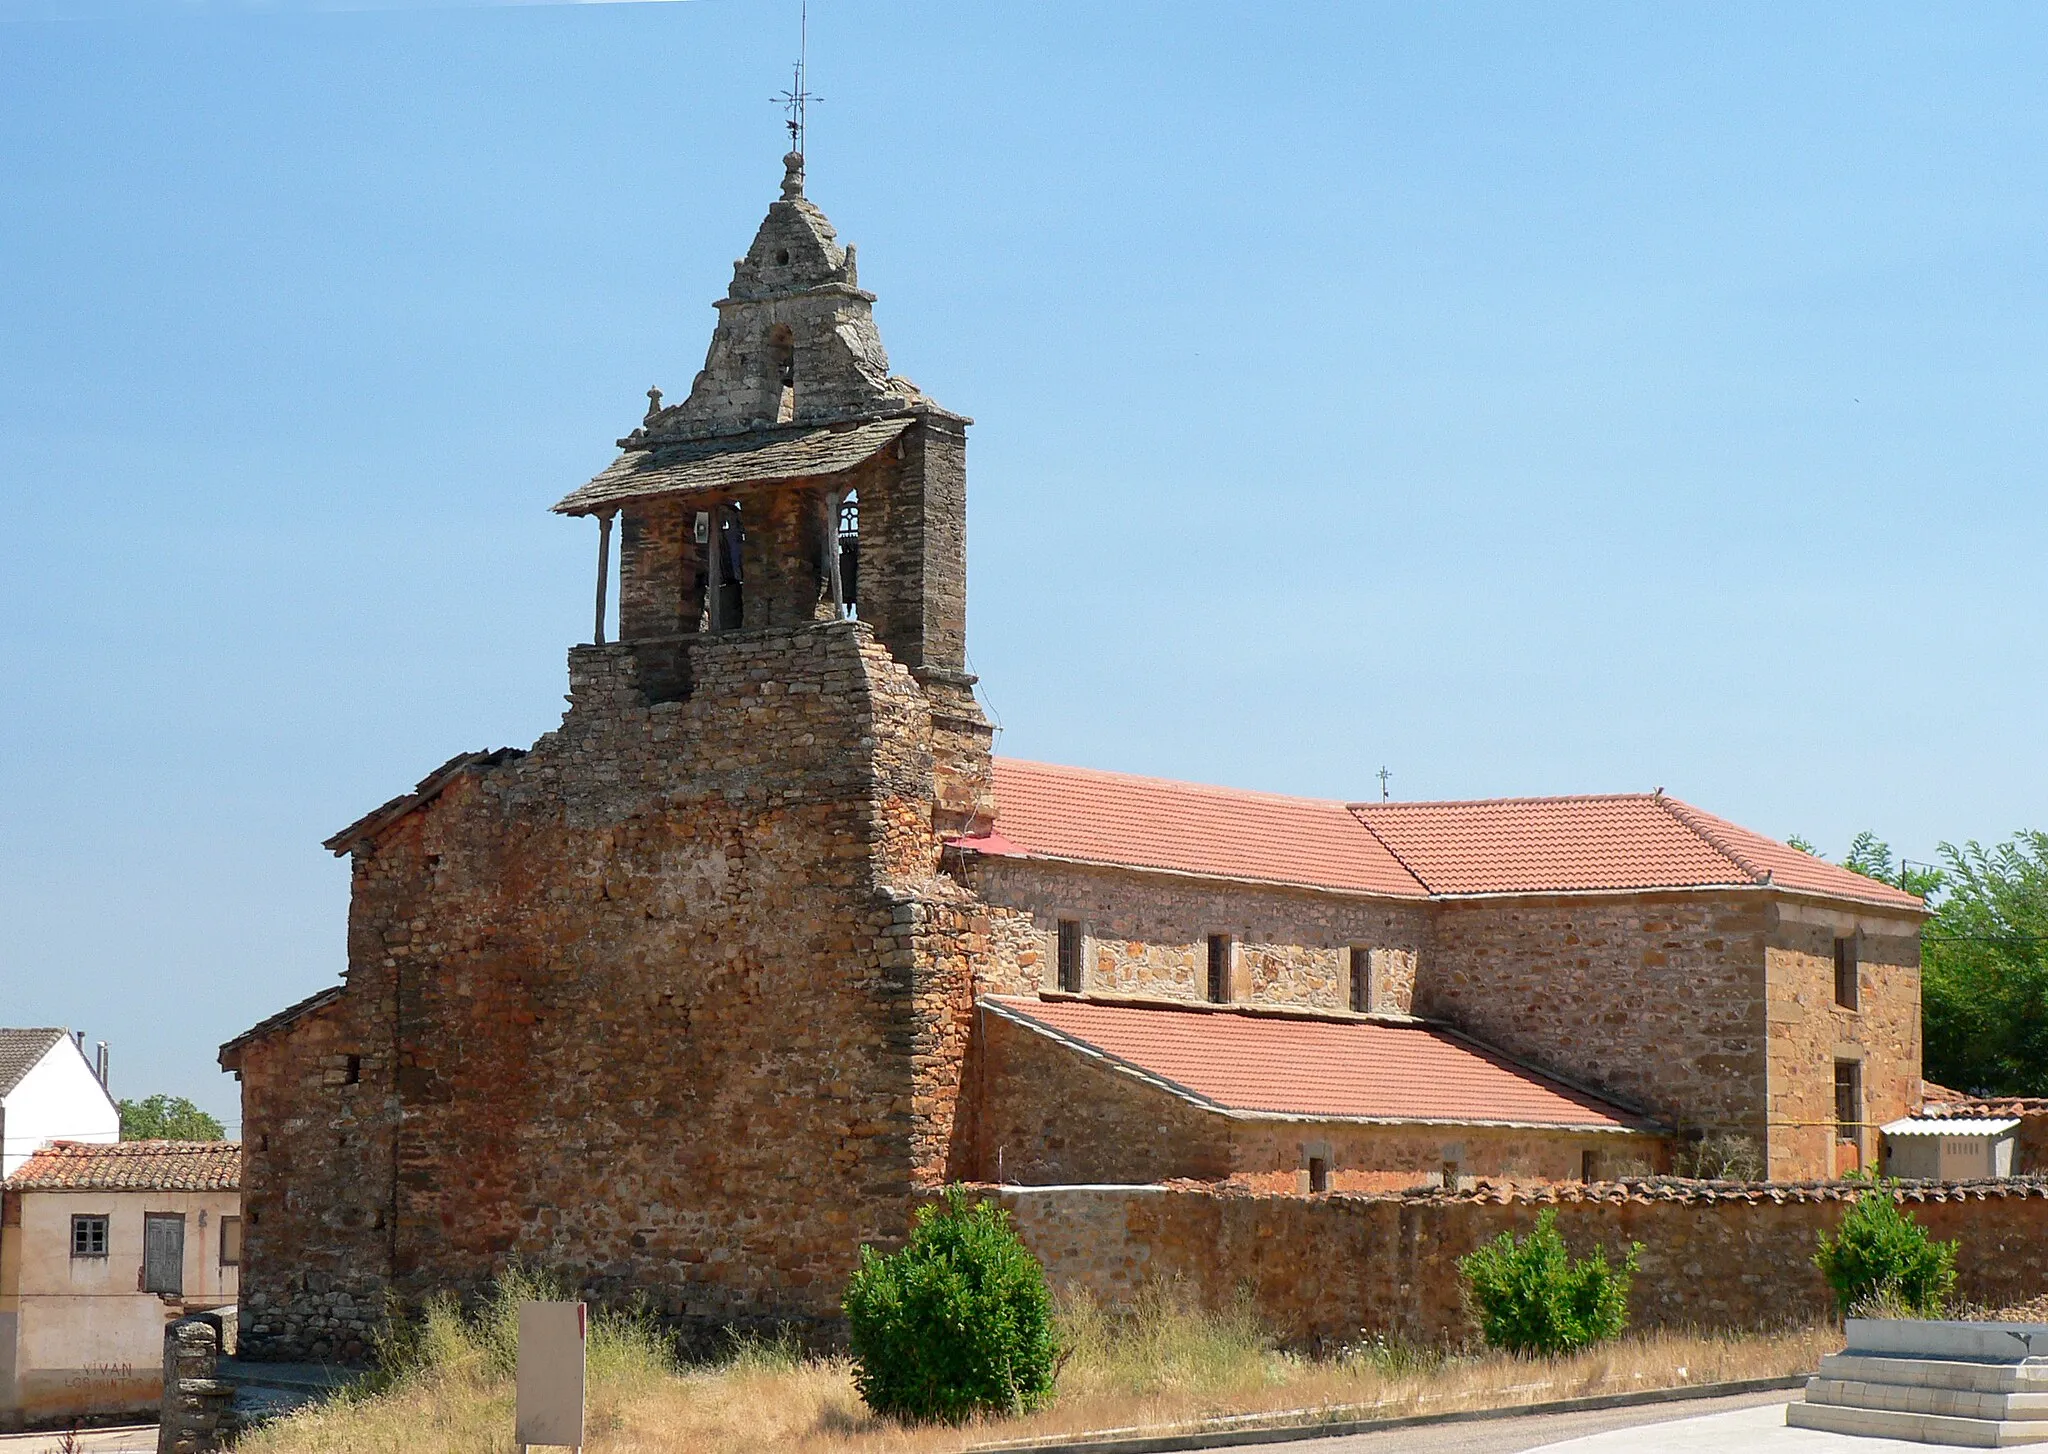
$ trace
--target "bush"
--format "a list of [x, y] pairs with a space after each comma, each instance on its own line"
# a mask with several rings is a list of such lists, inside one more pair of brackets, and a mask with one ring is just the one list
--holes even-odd
[[1545, 1210], [1526, 1239], [1518, 1241], [1507, 1231], [1458, 1262], [1488, 1344], [1514, 1353], [1555, 1355], [1619, 1337], [1627, 1323], [1627, 1296], [1641, 1247], [1632, 1243], [1619, 1269], [1610, 1267], [1603, 1252], [1573, 1263], [1555, 1226], [1555, 1210]]
[[919, 1209], [908, 1244], [886, 1257], [865, 1246], [844, 1298], [860, 1395], [875, 1412], [913, 1421], [959, 1422], [980, 1411], [1022, 1412], [1039, 1404], [1051, 1393], [1056, 1355], [1052, 1303], [1041, 1269], [1011, 1230], [1007, 1213], [989, 1203], [971, 1204], [963, 1188], [948, 1187], [943, 1204]]
[[1833, 1290], [1839, 1311], [1847, 1315], [1862, 1305], [1903, 1309], [1909, 1316], [1936, 1317], [1945, 1309], [1956, 1283], [1955, 1260], [1959, 1243], [1933, 1242], [1926, 1229], [1900, 1208], [1890, 1182], [1873, 1180], [1847, 1212], [1834, 1239], [1822, 1234], [1813, 1261]]

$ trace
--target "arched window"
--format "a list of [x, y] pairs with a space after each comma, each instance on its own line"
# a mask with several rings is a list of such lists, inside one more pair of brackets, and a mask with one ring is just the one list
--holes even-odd
[[787, 324], [778, 324], [770, 332], [767, 345], [770, 366], [777, 383], [775, 422], [781, 423], [793, 420], [795, 409], [795, 356], [793, 332]]

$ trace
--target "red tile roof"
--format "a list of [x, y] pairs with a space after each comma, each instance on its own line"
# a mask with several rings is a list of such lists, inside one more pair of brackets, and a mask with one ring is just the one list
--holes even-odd
[[1056, 858], [1411, 897], [1424, 897], [1427, 891], [1340, 802], [1254, 792], [1001, 758], [993, 764], [998, 813], [994, 835], [961, 843], [989, 855]]
[[1574, 1090], [1439, 1027], [1358, 1020], [1323, 1019], [1207, 1009], [992, 997], [984, 1003], [1000, 1014], [1112, 1059], [1216, 1109], [1330, 1118], [1585, 1128], [1589, 1130], [1643, 1129], [1643, 1119], [1586, 1093]]
[[1062, 859], [1404, 897], [1764, 885], [1891, 907], [1920, 908], [1922, 901], [1891, 886], [1837, 867], [1660, 793], [1443, 802], [1345, 804], [998, 758], [994, 765], [997, 817], [992, 834], [957, 843], [985, 855]]
[[199, 1142], [158, 1140], [92, 1144], [59, 1140], [34, 1153], [3, 1185], [10, 1191], [95, 1190], [231, 1191], [239, 1189], [242, 1148], [238, 1142]]

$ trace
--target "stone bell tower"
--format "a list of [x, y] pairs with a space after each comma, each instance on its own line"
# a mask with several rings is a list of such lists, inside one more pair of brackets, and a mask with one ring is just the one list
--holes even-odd
[[[602, 561], [608, 561], [612, 520], [619, 521], [619, 637], [639, 658], [639, 676], [656, 699], [680, 699], [693, 690], [692, 649], [710, 636], [857, 617], [917, 680], [931, 705], [938, 788], [935, 828], [949, 834], [984, 827], [989, 814], [988, 727], [965, 666], [965, 429], [971, 420], [942, 408], [890, 367], [871, 313], [875, 295], [859, 287], [854, 247], [842, 247], [824, 213], [804, 196], [803, 157], [787, 155], [783, 185], [723, 297], [706, 361], [683, 403], [665, 406], [657, 389], [642, 425], [621, 441], [620, 459], [554, 509], [600, 519]], [[597, 632], [602, 642], [606, 567], [601, 562]]]

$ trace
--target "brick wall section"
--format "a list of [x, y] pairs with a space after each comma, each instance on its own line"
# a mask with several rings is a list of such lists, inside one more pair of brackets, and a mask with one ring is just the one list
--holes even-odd
[[[1917, 920], [1836, 906], [1794, 902], [1776, 904], [1767, 948], [1770, 1150], [1768, 1174], [1785, 1179], [1845, 1173], [1877, 1156], [1877, 1127], [1917, 1109], [1920, 1097], [1920, 970]], [[1854, 1060], [1862, 1066], [1863, 1128], [1855, 1160], [1836, 1151], [1834, 1069], [1837, 1060]], [[1854, 936], [1859, 952], [1857, 1008], [1840, 1007], [1835, 1000], [1834, 940]]]
[[[347, 994], [332, 1014], [246, 1048], [245, 1119], [270, 1145], [250, 1152], [252, 1190], [289, 1186], [294, 1205], [263, 1206], [245, 1272], [253, 1356], [345, 1356], [295, 1282], [324, 1261], [348, 1272], [352, 1301], [376, 1307], [384, 1280], [402, 1299], [477, 1288], [514, 1258], [557, 1269], [595, 1300], [622, 1302], [642, 1293], [683, 1324], [831, 1321], [857, 1246], [902, 1234], [914, 1186], [937, 1183], [952, 1153], [954, 1103], [983, 921], [959, 886], [938, 875], [928, 717], [921, 691], [859, 622], [719, 637], [694, 648], [696, 687], [688, 701], [647, 704], [628, 646], [573, 651], [571, 712], [532, 752], [463, 778], [355, 854]], [[389, 1135], [335, 1153], [368, 1101], [403, 1116], [394, 1159]], [[362, 1057], [363, 1083], [339, 1088], [314, 1073], [330, 1043]]]
[[1327, 1160], [1332, 1190], [1394, 1190], [1441, 1182], [1445, 1161], [1456, 1163], [1460, 1177], [1516, 1181], [1568, 1180], [1581, 1176], [1584, 1152], [1593, 1151], [1611, 1175], [1631, 1166], [1653, 1171], [1660, 1145], [1650, 1136], [1474, 1126], [1399, 1126], [1304, 1118], [1246, 1118], [1208, 1108], [991, 1012], [981, 1017], [962, 1122], [976, 1128], [972, 1156], [959, 1172], [966, 1178], [1027, 1184], [1216, 1180], [1278, 1192], [1307, 1192], [1309, 1155]]
[[1094, 993], [1188, 1001], [1207, 999], [1207, 936], [1224, 932], [1236, 940], [1232, 998], [1242, 1002], [1335, 1010], [1350, 1008], [1349, 951], [1355, 945], [1372, 951], [1382, 1011], [1405, 1012], [1410, 1006], [1417, 962], [1429, 933], [1425, 907], [1364, 897], [1015, 858], [977, 858], [967, 866], [968, 881], [988, 903], [1029, 914], [1040, 940], [1042, 979], [1024, 988], [1057, 988], [1056, 926], [1063, 917], [1081, 921], [1088, 935], [1086, 991]]
[[1445, 1019], [1478, 1038], [1650, 1111], [1673, 1126], [1732, 1130], [1764, 1142], [1766, 1131], [1765, 946], [1773, 918], [1763, 893], [1699, 893], [1598, 896], [1537, 896], [1441, 902], [1433, 907], [1433, 941], [1418, 978], [1415, 1012]]
[[[1203, 1305], [1222, 1310], [1244, 1291], [1267, 1326], [1291, 1346], [1329, 1346], [1377, 1334], [1429, 1344], [1462, 1341], [1475, 1331], [1462, 1305], [1456, 1260], [1503, 1231], [1524, 1234], [1548, 1204], [1574, 1256], [1599, 1247], [1617, 1259], [1632, 1240], [1644, 1245], [1630, 1305], [1633, 1327], [1749, 1330], [1829, 1317], [1830, 1297], [1811, 1261], [1818, 1234], [1836, 1229], [1849, 1199], [1838, 1190], [1758, 1186], [1705, 1195], [1673, 1191], [1649, 1195], [1609, 1185], [1504, 1201], [1494, 1194], [1374, 1198], [1343, 1195], [1307, 1198], [1192, 1187], [983, 1189], [1012, 1211], [1024, 1243], [1044, 1262], [1053, 1286], [1079, 1284], [1105, 1300], [1123, 1300], [1147, 1282], [1175, 1282]], [[2007, 1182], [1909, 1190], [1909, 1211], [1939, 1239], [1960, 1239], [1960, 1296], [1995, 1307], [2048, 1292], [2048, 1184]]]

